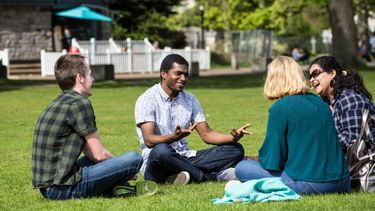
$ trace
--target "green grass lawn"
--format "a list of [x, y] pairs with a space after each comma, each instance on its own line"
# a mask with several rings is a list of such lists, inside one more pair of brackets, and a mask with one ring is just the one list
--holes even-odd
[[[375, 210], [374, 193], [336, 194], [312, 196], [305, 196], [297, 201], [248, 204], [218, 205], [212, 205], [210, 199], [223, 196], [225, 182], [211, 182], [199, 184], [191, 184], [181, 187], [161, 185], [159, 194], [149, 197], [113, 198], [97, 198], [62, 201], [50, 201], [43, 198], [39, 192], [31, 188], [31, 151], [33, 132], [36, 120], [41, 112], [60, 92], [57, 85], [44, 83], [12, 81], [4, 81], [0, 82], [0, 139], [1, 143], [0, 152], [0, 210], [169, 210], [243, 210], [247, 209], [264, 210]], [[226, 132], [233, 127], [238, 127], [251, 122], [254, 135], [244, 137], [241, 141], [245, 148], [247, 155], [257, 155], [257, 151], [262, 143], [266, 128], [268, 107], [273, 103], [265, 99], [262, 94], [264, 75], [243, 75], [239, 76], [212, 77], [208, 78], [191, 78], [187, 87], [200, 101], [205, 111], [209, 124], [213, 129]], [[134, 106], [136, 98], [159, 79], [149, 80], [96, 82], [91, 99], [96, 114], [97, 124], [105, 147], [115, 154], [131, 150], [139, 151], [139, 146], [135, 130], [134, 119]], [[375, 68], [360, 71], [371, 93], [375, 96]], [[194, 149], [202, 149], [207, 147], [194, 132], [189, 138], [190, 146]]]

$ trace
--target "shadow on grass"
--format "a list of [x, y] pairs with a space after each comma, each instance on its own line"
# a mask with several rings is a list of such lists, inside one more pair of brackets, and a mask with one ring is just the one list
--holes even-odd
[[[261, 74], [254, 74], [238, 75], [216, 76], [194, 77], [190, 77], [187, 83], [187, 88], [191, 89], [200, 88], [211, 88], [215, 89], [219, 88], [228, 89], [247, 88], [252, 87], [258, 87], [263, 86], [265, 77], [263, 73]], [[94, 87], [97, 88], [117, 88], [137, 86], [138, 87], [149, 87], [156, 83], [160, 81], [159, 77], [154, 79], [143, 79], [123, 80], [107, 81], [99, 82], [95, 82]]]
[[[259, 87], [263, 86], [265, 76], [264, 73], [251, 73], [253, 74], [236, 75], [216, 76], [194, 77], [190, 77], [187, 84], [187, 88], [191, 89], [200, 88], [216, 89], [220, 88], [227, 89], [248, 88], [253, 87]], [[120, 80], [98, 81], [94, 82], [94, 88], [112, 88], [135, 87], [150, 87], [154, 84], [159, 82], [161, 80], [158, 78], [154, 78], [152, 79], [128, 79]], [[28, 80], [12, 80], [0, 79], [0, 92], [7, 91], [19, 90], [30, 86], [34, 86], [57, 85], [56, 81]]]
[[57, 86], [57, 84], [55, 81], [41, 80], [11, 80], [3, 79], [4, 78], [0, 79], [0, 92], [9, 91], [20, 90], [26, 87], [35, 86], [55, 85]]

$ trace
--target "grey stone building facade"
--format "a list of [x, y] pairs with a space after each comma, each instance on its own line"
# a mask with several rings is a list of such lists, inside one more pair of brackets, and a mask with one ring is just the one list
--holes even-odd
[[52, 50], [51, 13], [51, 9], [47, 6], [37, 5], [19, 5], [15, 7], [15, 5], [0, 5], [0, 49], [9, 48], [9, 57], [18, 60], [35, 60], [39, 59], [40, 49]]
[[[67, 18], [59, 18], [53, 15], [55, 12], [81, 5], [86, 3], [92, 5], [107, 7], [107, 1], [103, 0], [89, 0], [83, 1], [65, 0], [35, 0], [31, 1], [23, 0], [0, 0], [0, 49], [9, 48], [9, 57], [11, 61], [35, 61], [40, 60], [40, 50], [52, 51], [59, 50], [60, 40], [54, 40], [54, 28], [56, 25], [65, 26], [69, 26], [73, 37], [89, 40], [90, 36], [99, 39], [108, 39], [110, 36], [110, 23], [106, 22], [90, 21]], [[85, 35], [81, 32], [87, 32]]]

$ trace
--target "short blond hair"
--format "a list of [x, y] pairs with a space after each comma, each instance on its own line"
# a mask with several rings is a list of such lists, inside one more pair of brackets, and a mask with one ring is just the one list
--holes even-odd
[[278, 56], [268, 65], [268, 69], [266, 81], [264, 87], [264, 95], [268, 100], [278, 99], [284, 96], [289, 95], [293, 95], [303, 93], [308, 93], [309, 89], [306, 78], [303, 72], [297, 62], [290, 57], [286, 56]]

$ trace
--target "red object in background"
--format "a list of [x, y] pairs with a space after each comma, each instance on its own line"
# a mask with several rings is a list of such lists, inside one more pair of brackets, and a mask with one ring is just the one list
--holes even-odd
[[71, 54], [80, 54], [80, 52], [78, 48], [74, 46], [70, 46], [69, 50], [67, 51]]

